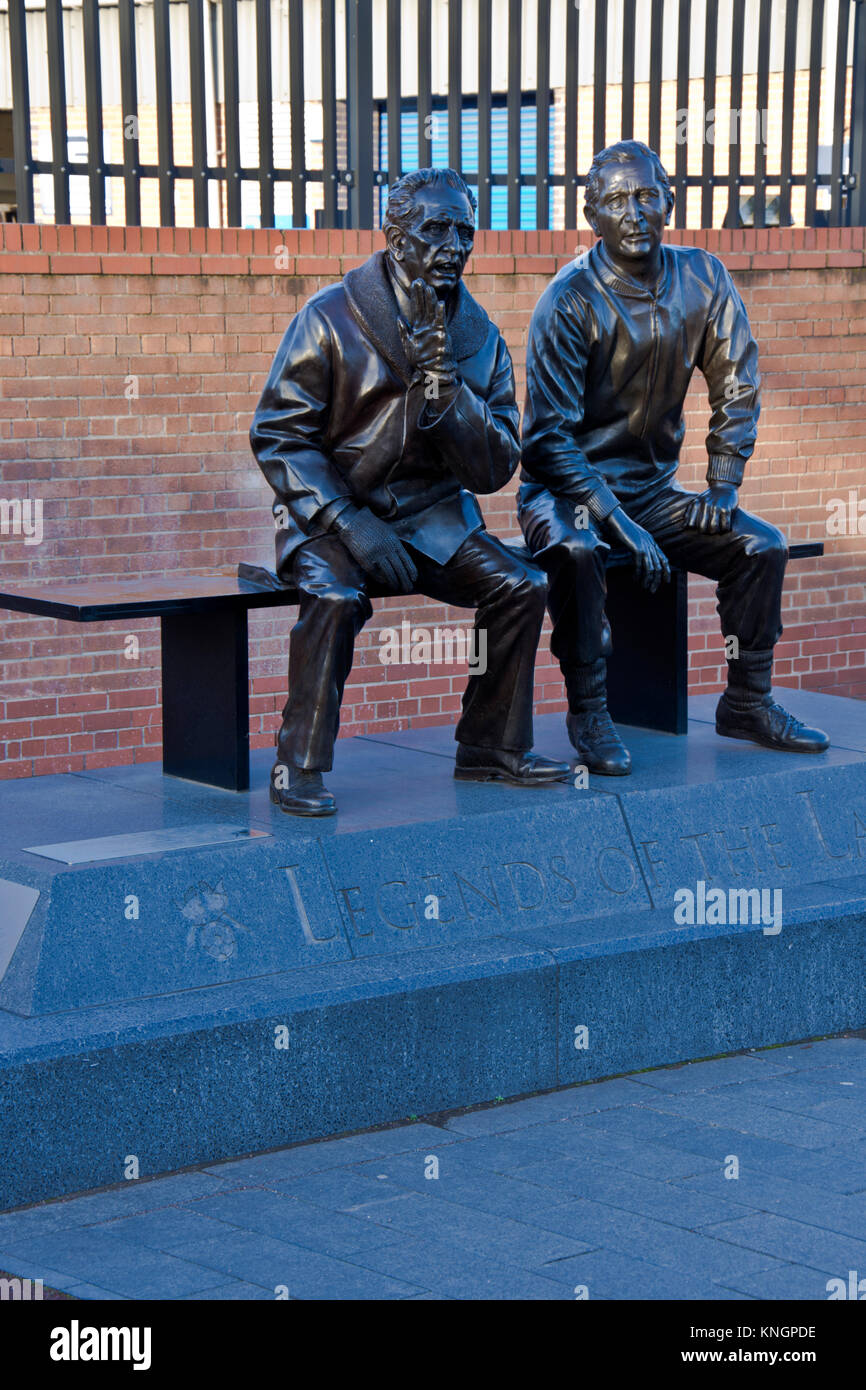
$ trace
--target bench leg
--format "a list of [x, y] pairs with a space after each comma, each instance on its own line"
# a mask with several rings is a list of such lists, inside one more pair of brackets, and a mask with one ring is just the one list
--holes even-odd
[[687, 573], [674, 570], [670, 583], [662, 584], [657, 594], [651, 594], [638, 584], [630, 567], [615, 567], [607, 571], [608, 590], [607, 613], [612, 631], [613, 653], [608, 659], [608, 706], [615, 722], [681, 735], [687, 732], [688, 649]]
[[161, 618], [163, 748], [163, 773], [237, 791], [249, 789], [249, 702], [247, 612], [242, 609], [212, 612], [165, 615]]

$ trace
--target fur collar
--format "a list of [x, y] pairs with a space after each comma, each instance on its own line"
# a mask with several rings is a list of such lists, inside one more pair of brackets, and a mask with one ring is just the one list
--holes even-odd
[[[404, 353], [397, 325], [398, 307], [384, 262], [385, 252], [377, 251], [363, 265], [345, 274], [343, 285], [351, 309], [363, 330], [384, 357], [408, 384], [413, 374]], [[457, 361], [473, 356], [485, 344], [491, 325], [486, 312], [472, 297], [461, 280], [459, 287], [457, 305], [448, 325], [454, 355]]]

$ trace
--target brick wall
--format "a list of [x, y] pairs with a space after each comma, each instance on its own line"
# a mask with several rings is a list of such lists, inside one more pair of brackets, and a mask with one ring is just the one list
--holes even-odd
[[[28, 546], [22, 536], [0, 536], [0, 583], [233, 569], [241, 558], [272, 563], [271, 495], [249, 451], [247, 429], [274, 350], [291, 315], [317, 288], [359, 263], [379, 242], [378, 233], [26, 226], [0, 226], [0, 499], [43, 499], [44, 540]], [[761, 349], [765, 399], [758, 444], [742, 493], [743, 504], [784, 526], [792, 540], [823, 539], [826, 556], [790, 567], [776, 671], [780, 683], [866, 698], [866, 618], [862, 536], [827, 536], [827, 502], [853, 492], [866, 501], [866, 236], [863, 229], [786, 231], [682, 231], [670, 239], [705, 246], [723, 258], [741, 287]], [[4, 613], [0, 639], [0, 776], [12, 777], [153, 760], [160, 752], [158, 621], [80, 626]], [[382, 666], [378, 632], [406, 618], [429, 626], [446, 621], [444, 610], [420, 599], [408, 610], [396, 601], [380, 602], [362, 638], [344, 704], [343, 735], [453, 721], [459, 709], [464, 670]], [[479, 233], [467, 282], [505, 334], [515, 359], [520, 399], [528, 315], [550, 277], [590, 235], [564, 232]], [[252, 743], [270, 746], [282, 703], [292, 609], [251, 614]], [[690, 679], [694, 691], [719, 689], [724, 667], [710, 584], [691, 580]], [[688, 486], [701, 484], [707, 409], [703, 383], [696, 382], [687, 403], [688, 432], [681, 473]], [[544, 636], [538, 660], [537, 710], [563, 709], [561, 681]], [[516, 530], [512, 487], [484, 503], [490, 528], [506, 535]], [[125, 637], [139, 638], [139, 658], [127, 660]], [[469, 622], [469, 615], [450, 609], [450, 622]]]

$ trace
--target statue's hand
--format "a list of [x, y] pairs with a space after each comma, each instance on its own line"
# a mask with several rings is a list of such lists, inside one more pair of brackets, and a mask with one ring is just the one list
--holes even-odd
[[662, 581], [670, 580], [670, 568], [668, 560], [649, 532], [633, 521], [620, 506], [606, 518], [604, 525], [617, 543], [631, 552], [639, 582], [652, 593], [656, 592]]
[[398, 326], [405, 354], [411, 366], [417, 371], [447, 379], [453, 378], [456, 374], [456, 365], [453, 359], [450, 340], [445, 321], [445, 308], [433, 289], [421, 279], [415, 279], [410, 288], [411, 317], [408, 323], [403, 317], [398, 318]]
[[738, 506], [738, 489], [734, 484], [722, 481], [710, 484], [704, 492], [696, 496], [687, 509], [684, 520], [686, 526], [709, 534], [729, 532], [731, 528], [732, 517]]
[[336, 518], [333, 528], [339, 538], [363, 570], [398, 593], [410, 593], [417, 576], [417, 570], [410, 554], [392, 528], [367, 508], [352, 507], [346, 509]]

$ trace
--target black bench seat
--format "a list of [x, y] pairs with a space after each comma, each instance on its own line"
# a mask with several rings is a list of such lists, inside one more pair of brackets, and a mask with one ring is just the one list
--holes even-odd
[[[163, 769], [164, 773], [239, 792], [249, 788], [249, 669], [247, 612], [251, 609], [297, 604], [297, 591], [280, 585], [270, 570], [241, 563], [236, 574], [60, 582], [29, 586], [13, 585], [0, 589], [0, 608], [79, 623], [161, 618]], [[652, 596], [636, 583], [626, 552], [610, 551], [607, 612], [615, 640], [608, 680], [611, 712], [617, 721], [680, 735], [687, 729], [687, 574], [673, 569], [671, 581]], [[793, 560], [823, 555], [823, 542], [792, 544], [789, 555]], [[507, 542], [529, 558], [521, 540]]]

